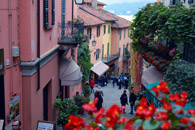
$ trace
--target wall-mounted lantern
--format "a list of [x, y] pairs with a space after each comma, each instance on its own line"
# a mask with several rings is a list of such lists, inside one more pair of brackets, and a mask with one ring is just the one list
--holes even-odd
[[75, 0], [75, 3], [80, 5], [83, 4], [83, 0]]

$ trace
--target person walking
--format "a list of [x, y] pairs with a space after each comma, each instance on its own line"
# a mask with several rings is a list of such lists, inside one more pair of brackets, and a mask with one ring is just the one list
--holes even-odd
[[125, 113], [125, 108], [127, 103], [128, 106], [128, 100], [126, 92], [126, 90], [124, 90], [122, 96], [121, 94], [120, 100], [122, 108], [123, 113]]
[[117, 89], [121, 89], [121, 87], [122, 83], [120, 77], [118, 80], [118, 84], [119, 88]]
[[98, 110], [99, 111], [102, 107], [103, 99], [101, 95], [98, 91], [96, 91], [95, 96], [95, 98], [98, 98], [98, 102], [95, 104], [97, 105], [95, 105]]
[[129, 101], [131, 110], [130, 114], [134, 115], [133, 114], [133, 107], [135, 103], [136, 99], [136, 95], [134, 93], [132, 89], [130, 92], [130, 94]]
[[90, 82], [91, 93], [94, 93], [94, 89], [95, 81], [92, 79]]

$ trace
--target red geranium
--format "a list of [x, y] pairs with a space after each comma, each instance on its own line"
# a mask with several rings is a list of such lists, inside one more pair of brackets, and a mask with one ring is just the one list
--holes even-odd
[[65, 124], [65, 127], [64, 125], [63, 129], [68, 130], [78, 130], [82, 128], [85, 128], [85, 120], [82, 118], [72, 115], [70, 115], [69, 118], [69, 120], [67, 124]]

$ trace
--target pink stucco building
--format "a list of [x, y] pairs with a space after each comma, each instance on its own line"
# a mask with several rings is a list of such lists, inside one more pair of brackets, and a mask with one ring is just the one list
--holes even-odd
[[[71, 32], [76, 29], [70, 21], [77, 16], [77, 12], [76, 5], [70, 0], [29, 0], [8, 0], [6, 1], [2, 1], [0, 5], [0, 67], [0, 119], [4, 120], [6, 129], [10, 129], [11, 120], [18, 119], [22, 120], [22, 129], [27, 130], [36, 130], [37, 120], [55, 121], [58, 113], [53, 105], [54, 101], [58, 98], [73, 97], [77, 91], [82, 92], [81, 77], [71, 78], [75, 77], [73, 72], [80, 73], [80, 69], [75, 62], [77, 62], [77, 40], [71, 37]], [[71, 10], [73, 6], [75, 10]], [[73, 76], [69, 78], [67, 75]], [[70, 67], [74, 65], [74, 68]], [[66, 71], [67, 67], [69, 71]]]

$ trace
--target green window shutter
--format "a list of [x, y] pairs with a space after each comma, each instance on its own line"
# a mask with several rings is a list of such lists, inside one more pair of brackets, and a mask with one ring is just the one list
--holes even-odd
[[61, 9], [62, 13], [62, 17], [61, 15], [62, 19], [61, 17], [62, 21], [61, 20], [62, 24], [61, 22], [62, 27], [62, 33], [61, 31], [63, 37], [65, 34], [65, 0], [62, 0], [62, 11]]
[[107, 56], [109, 56], [109, 41], [107, 44]]
[[120, 49], [119, 47], [119, 57], [120, 55], [121, 47]]
[[44, 27], [47, 28], [48, 28], [48, 0], [44, 0]]
[[110, 33], [110, 25], [108, 25], [108, 33]]
[[52, 0], [52, 25], [55, 25], [55, 0]]

